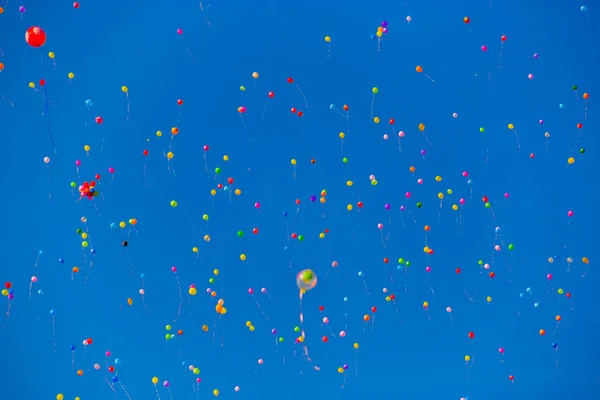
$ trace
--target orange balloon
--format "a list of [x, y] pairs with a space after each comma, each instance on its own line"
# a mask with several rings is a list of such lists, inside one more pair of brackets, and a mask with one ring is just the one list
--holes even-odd
[[587, 100], [589, 98], [589, 94], [588, 93], [584, 93], [583, 96], [583, 98]]
[[0, 63], [0, 70], [1, 72], [4, 68], [4, 64], [2, 63]]
[[540, 329], [539, 334], [542, 336], [546, 335], [544, 334], [546, 333], [544, 329]]
[[370, 316], [367, 314], [365, 314], [363, 318], [364, 321], [366, 322], [370, 320]]
[[561, 316], [560, 315], [556, 315], [555, 319], [557, 320], [555, 321], [560, 321], [561, 320]]
[[423, 70], [421, 66], [416, 66], [416, 72], [421, 73], [423, 72]]

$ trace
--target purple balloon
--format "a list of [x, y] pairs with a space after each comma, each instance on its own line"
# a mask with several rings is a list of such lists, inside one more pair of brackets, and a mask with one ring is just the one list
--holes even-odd
[[381, 25], [384, 29], [385, 28], [388, 26], [388, 22], [386, 21], [382, 21]]
[[386, 210], [390, 210], [391, 206], [390, 204], [385, 204], [385, 208]]
[[312, 195], [311, 197], [310, 195], [310, 201], [312, 202], [316, 201], [317, 197], [316, 199], [316, 196]]
[[272, 334], [276, 334], [277, 333], [276, 329], [272, 329], [271, 333], [272, 331]]
[[403, 207], [402, 205], [400, 208], [401, 211], [404, 211], [405, 209], [404, 205]]
[[164, 388], [165, 387], [169, 387], [170, 386], [170, 382], [167, 380], [166, 379], [163, 383]]

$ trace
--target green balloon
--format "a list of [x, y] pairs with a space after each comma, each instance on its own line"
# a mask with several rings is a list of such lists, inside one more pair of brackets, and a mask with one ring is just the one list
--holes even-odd
[[416, 205], [418, 208], [422, 208], [422, 204], [423, 206], [422, 202], [417, 202]]
[[491, 208], [491, 204], [488, 202], [486, 202], [485, 205], [486, 208]]
[[399, 264], [403, 264], [401, 265], [405, 264], [405, 260], [403, 258], [399, 258], [398, 260]]
[[299, 241], [303, 241], [304, 240], [304, 236], [303, 235], [299, 235], [298, 238]]
[[348, 163], [349, 159], [348, 161], [348, 158], [344, 157], [343, 160], [344, 163]]
[[480, 127], [479, 131], [481, 132], [479, 133], [484, 133], [485, 131], [486, 130], [482, 127]]
[[572, 88], [573, 90], [577, 90], [578, 88], [578, 86], [577, 85], [573, 85]]
[[406, 267], [410, 267], [411, 263], [410, 261], [406, 261]]
[[509, 244], [508, 249], [510, 250], [514, 250], [515, 246], [513, 244]]
[[584, 154], [586, 150], [584, 149], [586, 148], [581, 148], [580, 151], [581, 154]]
[[77, 234], [81, 234], [83, 232], [81, 228], [78, 228], [76, 231]]
[[237, 236], [239, 237], [243, 237], [244, 235], [243, 230], [242, 232], [241, 230], [237, 232]]
[[74, 188], [76, 187], [76, 183], [75, 182], [71, 182], [70, 185], [73, 189]]
[[282, 343], [284, 342], [284, 338], [283, 337], [279, 337], [279, 342]]
[[302, 275], [302, 280], [305, 282], [310, 282], [313, 278], [314, 275], [313, 274], [311, 271], [305, 270]]
[[215, 168], [215, 172], [216, 174], [220, 174], [221, 173], [221, 169], [222, 168], [219, 167]]

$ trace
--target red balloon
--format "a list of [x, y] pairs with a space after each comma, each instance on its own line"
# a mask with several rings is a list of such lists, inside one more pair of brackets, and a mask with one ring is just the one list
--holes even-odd
[[291, 84], [292, 83], [294, 82], [293, 78], [289, 77], [287, 78], [287, 82]]
[[273, 93], [275, 92], [270, 91], [272, 92], [268, 92], [268, 96], [269, 98], [273, 98], [275, 94]]
[[99, 116], [95, 118], [96, 123], [101, 124], [103, 123], [103, 118]]
[[26, 31], [25, 38], [26, 42], [32, 47], [37, 48], [41, 47], [45, 44], [46, 40], [46, 34], [42, 28], [35, 26], [30, 28]]
[[79, 2], [74, 2], [73, 5], [74, 8], [78, 9], [80, 6]]

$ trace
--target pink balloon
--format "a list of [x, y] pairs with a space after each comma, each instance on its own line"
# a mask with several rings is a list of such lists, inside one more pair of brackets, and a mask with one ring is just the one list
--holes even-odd
[[552, 276], [553, 278], [552, 274], [548, 274], [547, 277], [548, 280], [552, 280]]
[[468, 177], [469, 175], [470, 174], [466, 171], [465, 170], [462, 174], [463, 177]]
[[75, 165], [76, 163], [77, 168], [78, 167], [81, 165], [81, 161], [80, 160], [76, 160]]
[[426, 270], [427, 274], [428, 273], [431, 271], [431, 267], [429, 266], [427, 266], [425, 270]]
[[108, 170], [109, 173], [114, 174], [115, 170], [113, 167], [109, 167]]
[[261, 204], [260, 202], [256, 202], [254, 206], [255, 206], [256, 209], [260, 209], [261, 208]]
[[499, 350], [498, 350], [500, 354], [504, 354], [505, 351], [504, 348], [499, 348]]
[[31, 278], [31, 282], [33, 283], [37, 282], [37, 278], [36, 276], [32, 276]]
[[253, 295], [254, 291], [251, 287], [250, 289], [249, 287], [248, 292], [250, 295]]
[[176, 273], [177, 272], [177, 268], [174, 266], [172, 266], [171, 269], [173, 273]]
[[177, 29], [177, 34], [180, 35], [182, 35], [183, 34], [183, 30], [180, 28]]
[[568, 211], [568, 216], [571, 217], [574, 215], [573, 211], [571, 210]]
[[481, 48], [482, 52], [486, 52], [487, 50], [487, 46], [483, 45]]

